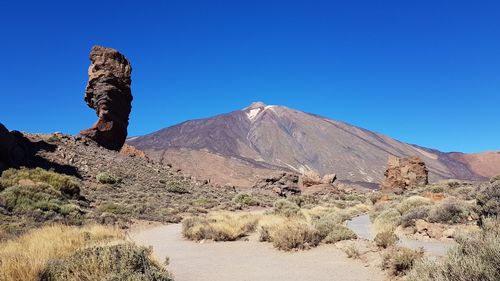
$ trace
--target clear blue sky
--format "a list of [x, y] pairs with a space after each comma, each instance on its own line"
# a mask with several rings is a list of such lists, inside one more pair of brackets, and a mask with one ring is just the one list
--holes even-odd
[[129, 135], [145, 134], [190, 119], [202, 118], [242, 108], [254, 101], [282, 105], [344, 121], [385, 134], [400, 140], [446, 151], [475, 152], [500, 149], [500, 1], [372, 1], [269, 1], [166, 0], [162, 1], [6, 1], [0, 2], [0, 103], [0, 119], [8, 128], [34, 132], [62, 132], [74, 134], [92, 125], [96, 118], [94, 111], [87, 107], [83, 100], [89, 62], [88, 54], [92, 45], [97, 44], [117, 48], [129, 58], [133, 67], [133, 108], [130, 120]]

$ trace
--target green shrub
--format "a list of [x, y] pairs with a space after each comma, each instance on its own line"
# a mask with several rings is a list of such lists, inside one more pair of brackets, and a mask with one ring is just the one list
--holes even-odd
[[382, 197], [382, 193], [380, 192], [373, 192], [368, 195], [368, 198], [372, 203], [373, 204], [377, 203]]
[[170, 274], [155, 261], [151, 260], [151, 248], [138, 247], [130, 243], [122, 243], [113, 245], [100, 245], [84, 248], [77, 251], [71, 256], [66, 258], [50, 262], [42, 272], [40, 280], [42, 281], [75, 280], [125, 280], [129, 281], [142, 280], [147, 280], [168, 281], [173, 280]]
[[458, 223], [464, 221], [470, 213], [465, 202], [460, 202], [453, 200], [447, 200], [433, 206], [430, 210], [428, 218], [429, 222], [438, 223]]
[[374, 223], [375, 228], [379, 231], [391, 231], [395, 229], [398, 225], [400, 221], [401, 216], [400, 212], [395, 209], [391, 208], [390, 208], [383, 211], [375, 218]]
[[289, 197], [286, 199], [296, 204], [300, 207], [303, 207], [309, 205], [314, 205], [318, 204], [318, 200], [315, 196], [311, 195], [293, 195]]
[[274, 203], [274, 212], [279, 215], [290, 217], [296, 216], [300, 214], [300, 207], [296, 204], [285, 199], [280, 199]]
[[181, 183], [177, 182], [173, 182], [169, 184], [168, 184], [166, 188], [168, 192], [179, 194], [186, 194], [191, 192], [181, 185]]
[[478, 211], [481, 218], [490, 217], [498, 217], [500, 214], [500, 180], [495, 180], [497, 181], [493, 181], [478, 194], [477, 199]]
[[32, 216], [40, 220], [46, 220], [58, 214], [65, 216], [69, 215], [73, 213], [77, 215], [79, 211], [78, 207], [69, 203], [66, 197], [63, 196], [60, 191], [56, 190], [50, 185], [43, 183], [37, 183], [37, 184], [22, 186], [24, 185], [18, 185], [10, 187], [1, 192], [0, 193], [0, 206], [2, 206], [15, 214], [22, 214]]
[[75, 178], [54, 172], [45, 170], [41, 168], [30, 169], [24, 168], [19, 169], [9, 169], [3, 172], [0, 178], [0, 184], [4, 189], [19, 184], [20, 181], [24, 180], [28, 180], [34, 183], [44, 183], [49, 185], [61, 192], [65, 196], [69, 198], [78, 198], [80, 194], [80, 188], [79, 184]]
[[324, 238], [333, 230], [339, 226], [343, 221], [343, 217], [342, 215], [335, 212], [329, 212], [316, 219], [313, 224], [318, 231], [320, 236]]
[[419, 219], [421, 219], [426, 220], [429, 214], [430, 207], [428, 206], [421, 206], [413, 209], [400, 217], [400, 225], [404, 227], [406, 227], [415, 226], [415, 222]]
[[426, 198], [419, 196], [411, 196], [411, 197], [404, 199], [401, 203], [397, 205], [397, 209], [403, 216], [407, 213], [412, 211], [413, 209], [418, 208], [424, 206], [432, 205], [432, 201]]
[[440, 193], [444, 192], [444, 190], [443, 186], [434, 186], [431, 188], [431, 192], [434, 193]]
[[323, 241], [328, 244], [329, 243], [335, 243], [339, 241], [355, 239], [357, 238], [357, 235], [350, 229], [345, 226], [341, 225], [337, 225], [336, 227], [332, 229], [324, 239]]
[[103, 213], [110, 213], [120, 215], [128, 214], [132, 211], [131, 210], [123, 205], [119, 204], [112, 203], [110, 202], [106, 202], [108, 203], [104, 203], [98, 206], [98, 210]]
[[102, 172], [98, 174], [97, 173], [96, 179], [102, 184], [113, 184], [117, 183], [117, 179], [113, 176], [110, 174], [106, 172]]
[[250, 194], [246, 193], [239, 193], [234, 197], [232, 201], [235, 203], [240, 204], [246, 206], [259, 206], [260, 204], [259, 200]]
[[500, 222], [499, 218], [493, 219], [485, 219], [483, 230], [466, 236], [462, 236], [457, 239], [458, 244], [452, 248], [442, 260], [438, 260], [424, 259], [415, 263], [414, 267], [408, 274], [408, 281], [432, 281], [436, 280], [455, 281], [500, 281]]
[[375, 236], [374, 241], [378, 247], [384, 248], [388, 248], [390, 246], [394, 245], [398, 241], [398, 237], [391, 231], [384, 231], [379, 233]]

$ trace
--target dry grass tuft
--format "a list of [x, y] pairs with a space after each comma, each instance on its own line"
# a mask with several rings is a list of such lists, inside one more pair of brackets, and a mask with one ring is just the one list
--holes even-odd
[[290, 219], [281, 224], [279, 224], [269, 230], [270, 241], [272, 242], [274, 247], [278, 249], [287, 251], [296, 249], [301, 250], [308, 249], [316, 246], [321, 242], [321, 238], [318, 231], [313, 227], [309, 224], [302, 220]]
[[200, 241], [198, 240], [208, 239], [216, 241], [233, 241], [245, 236], [250, 232], [255, 230], [258, 220], [258, 216], [250, 214], [233, 214], [226, 212], [219, 213], [214, 213], [206, 217], [196, 217], [188, 218], [183, 221], [182, 232], [183, 236], [190, 240]]
[[0, 280], [35, 280], [40, 274], [50, 260], [54, 260], [61, 259], [71, 254], [78, 249], [89, 244], [114, 240], [123, 238], [121, 233], [117, 229], [96, 225], [88, 226], [80, 228], [58, 225], [54, 225], [35, 230], [25, 234], [17, 239], [4, 242], [0, 244]]

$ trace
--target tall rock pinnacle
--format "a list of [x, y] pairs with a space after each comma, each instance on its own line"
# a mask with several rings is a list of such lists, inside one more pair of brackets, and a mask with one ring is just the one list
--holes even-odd
[[131, 111], [131, 103], [133, 98], [130, 90], [132, 68], [128, 60], [120, 53], [117, 50], [100, 46], [94, 46], [91, 51], [90, 56], [91, 64], [88, 71], [89, 80], [87, 85], [84, 99], [89, 107], [95, 109], [98, 117], [97, 121], [91, 128], [81, 131], [80, 134], [94, 140], [102, 146], [108, 149], [115, 150], [120, 150], [126, 140], [129, 115]]

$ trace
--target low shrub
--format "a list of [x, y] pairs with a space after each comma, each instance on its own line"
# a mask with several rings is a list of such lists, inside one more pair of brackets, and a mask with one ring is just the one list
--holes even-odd
[[323, 242], [327, 243], [335, 243], [339, 241], [348, 240], [357, 238], [357, 235], [350, 229], [345, 226], [341, 225], [338, 225], [332, 229], [324, 239]]
[[380, 192], [373, 192], [368, 195], [368, 198], [372, 203], [373, 204], [377, 203], [381, 198], [382, 200], [382, 193]]
[[240, 204], [246, 206], [258, 206], [260, 205], [260, 201], [250, 194], [246, 193], [239, 193], [234, 197], [232, 201], [235, 203]]
[[391, 250], [383, 255], [382, 262], [382, 268], [390, 270], [391, 274], [397, 276], [404, 275], [410, 270], [411, 270], [416, 261], [423, 257], [423, 251], [418, 251], [406, 248], [400, 247], [396, 247]]
[[350, 258], [359, 259], [361, 255], [358, 249], [358, 248], [353, 245], [348, 245], [344, 250], [344, 251], [349, 259]]
[[400, 212], [395, 209], [391, 208], [390, 208], [383, 211], [375, 218], [374, 222], [374, 226], [377, 231], [393, 231], [398, 225], [400, 221], [401, 216]]
[[423, 206], [417, 207], [413, 209], [400, 217], [400, 225], [404, 227], [406, 227], [415, 226], [415, 222], [419, 219], [427, 219], [427, 218], [429, 214], [430, 206], [425, 205], [427, 206]]
[[269, 230], [270, 241], [272, 242], [274, 247], [280, 250], [288, 251], [296, 249], [302, 250], [317, 246], [320, 242], [321, 238], [318, 232], [315, 228], [303, 221], [295, 219], [290, 219], [284, 223], [277, 225]]
[[493, 181], [487, 186], [481, 190], [477, 197], [477, 206], [478, 212], [481, 217], [481, 222], [483, 218], [490, 217], [498, 217], [500, 214], [500, 180]]
[[170, 182], [166, 187], [167, 191], [171, 193], [180, 194], [187, 194], [191, 192], [183, 186], [178, 182]]
[[112, 175], [106, 172], [101, 172], [96, 175], [96, 179], [102, 184], [113, 184], [117, 183], [118, 180]]
[[429, 199], [419, 196], [412, 196], [405, 199], [400, 203], [396, 207], [399, 212], [403, 215], [407, 214], [408, 213], [417, 208], [424, 206], [432, 205], [432, 201]]
[[155, 261], [151, 259], [151, 249], [143, 247], [138, 247], [131, 243], [122, 243], [117, 244], [97, 245], [88, 247], [78, 250], [71, 256], [49, 262], [41, 274], [40, 281], [87, 280], [144, 280], [167, 281], [173, 280], [170, 274]]
[[414, 267], [408, 274], [408, 281], [432, 281], [436, 280], [455, 281], [495, 281], [500, 280], [500, 218], [490, 218], [485, 220], [482, 230], [467, 236], [462, 236], [457, 239], [458, 244], [448, 251], [447, 255], [443, 259], [439, 260], [424, 259], [415, 263]]
[[296, 204], [301, 208], [305, 206], [316, 205], [318, 204], [318, 200], [315, 196], [311, 195], [293, 195], [289, 197], [286, 199]]
[[454, 200], [447, 200], [437, 204], [430, 209], [428, 219], [429, 222], [438, 223], [458, 223], [462, 222], [466, 219], [469, 214], [469, 210], [465, 202], [461, 202]]
[[300, 215], [300, 207], [296, 204], [288, 200], [284, 199], [279, 199], [281, 200], [277, 200], [274, 204], [274, 213], [280, 215], [287, 217], [291, 217], [295, 216]]
[[126, 206], [119, 204], [113, 203], [107, 202], [109, 203], [104, 203], [98, 206], [98, 210], [103, 213], [110, 213], [120, 215], [128, 214], [132, 211], [127, 207]]
[[316, 219], [315, 219], [313, 223], [315, 228], [318, 230], [319, 234], [322, 238], [325, 238], [329, 233], [340, 225], [343, 221], [343, 216], [341, 215], [337, 212], [329, 212]]
[[182, 232], [183, 236], [190, 240], [194, 240], [197, 241], [205, 239], [216, 241], [233, 241], [245, 236], [250, 232], [254, 231], [256, 227], [258, 219], [255, 215], [247, 214], [237, 214], [222, 213], [218, 214], [214, 214], [208, 217], [195, 217], [184, 219], [182, 223]]
[[376, 237], [375, 235], [374, 241], [378, 247], [385, 248], [387, 248], [393, 245], [398, 241], [398, 237], [391, 231], [382, 231], [384, 232], [377, 233]]
[[65, 197], [72, 198], [78, 198], [80, 195], [80, 186], [77, 180], [73, 177], [57, 173], [53, 171], [48, 171], [41, 168], [30, 169], [26, 168], [22, 168], [20, 169], [9, 169], [3, 172], [0, 178], [0, 185], [3, 189], [20, 184], [25, 185], [33, 185], [33, 183], [44, 183], [50, 185], [56, 190], [61, 192]]

